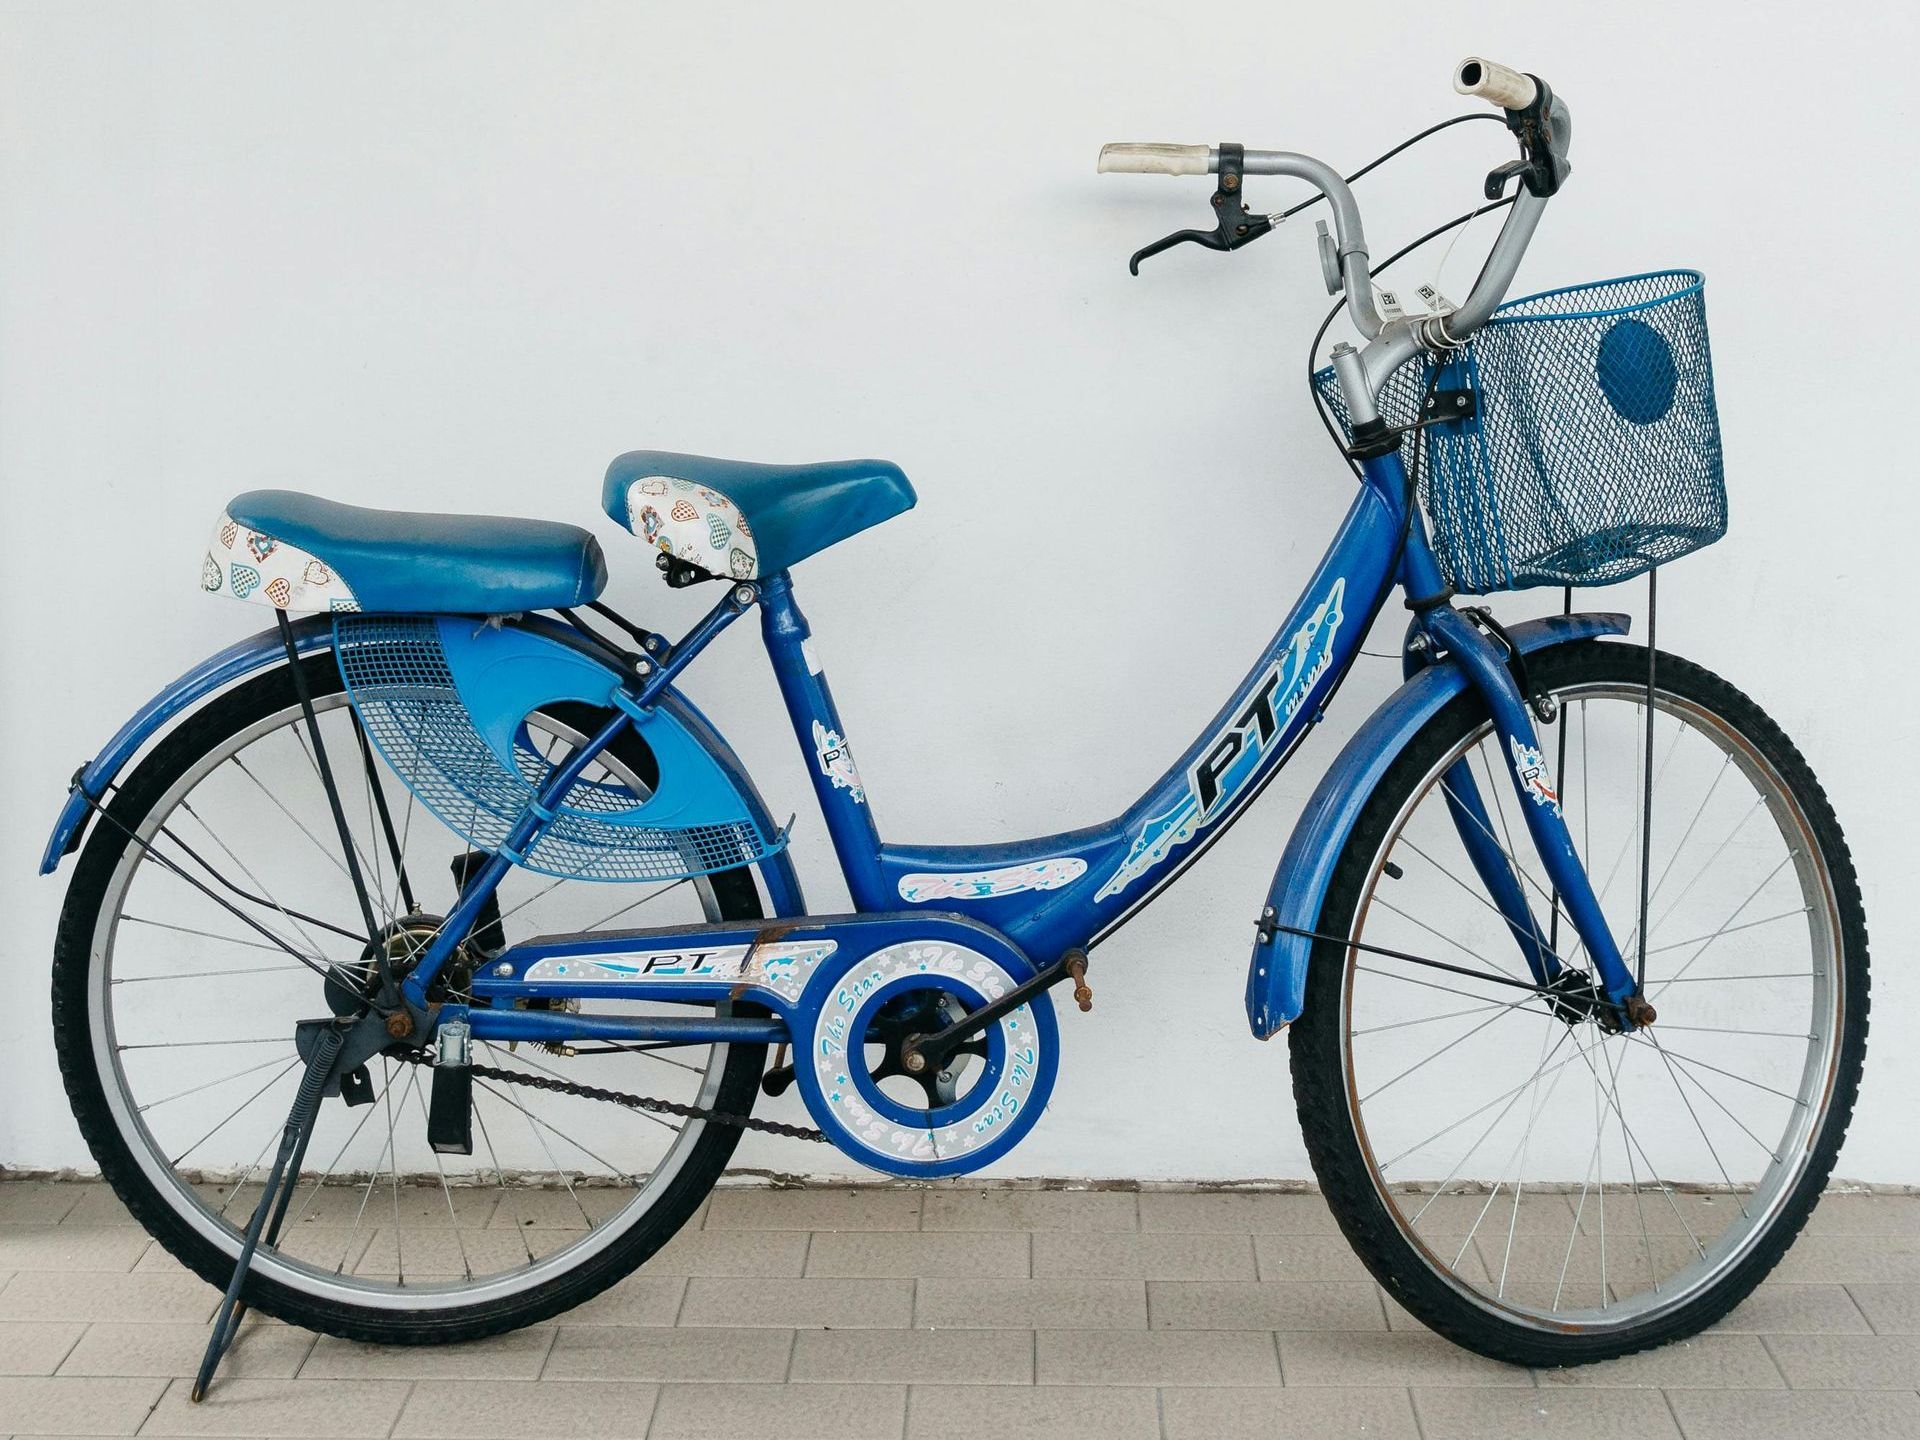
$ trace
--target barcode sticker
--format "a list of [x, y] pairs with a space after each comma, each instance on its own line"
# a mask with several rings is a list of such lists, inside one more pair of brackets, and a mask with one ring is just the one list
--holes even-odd
[[1427, 283], [1419, 286], [1416, 292], [1430, 313], [1437, 315], [1450, 314], [1458, 308], [1431, 284]]

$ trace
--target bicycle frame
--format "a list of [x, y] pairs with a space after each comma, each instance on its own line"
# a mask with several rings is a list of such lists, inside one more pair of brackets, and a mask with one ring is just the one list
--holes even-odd
[[[1397, 451], [1364, 462], [1361, 490], [1290, 613], [1225, 705], [1173, 765], [1125, 813], [1102, 825], [1000, 845], [930, 846], [883, 842], [804, 617], [785, 573], [733, 589], [636, 690], [616, 696], [617, 714], [553, 776], [508, 843], [474, 878], [405, 986], [410, 1000], [424, 1009], [428, 987], [512, 863], [581, 771], [725, 625], [758, 602], [767, 650], [858, 918], [891, 917], [902, 933], [956, 916], [994, 929], [1027, 956], [1048, 960], [1106, 939], [1192, 863], [1240, 816], [1319, 720], [1396, 583], [1412, 594], [1438, 594], [1444, 586], [1418, 511], [1408, 515], [1408, 479]], [[1566, 830], [1528, 711], [1499, 646], [1448, 605], [1438, 605], [1415, 618], [1408, 668], [1445, 658], [1486, 698], [1505, 753], [1515, 756], [1513, 782], [1546, 873], [1609, 998], [1621, 1004], [1635, 989]], [[530, 940], [503, 953], [482, 988], [495, 1005], [537, 995], [588, 998], [607, 993], [604, 986], [522, 980], [535, 958], [599, 962], [616, 953], [641, 962], [642, 979], [619, 987], [628, 998], [711, 1002], [750, 951], [735, 936], [691, 930], [614, 932]], [[461, 1007], [477, 1038], [767, 1041], [781, 1026], [758, 1018], [593, 1017], [557, 1011]], [[1472, 773], [1460, 764], [1447, 776], [1450, 807], [1468, 854], [1539, 985], [1552, 984], [1566, 962], [1550, 949], [1514, 866], [1497, 842]], [[728, 954], [708, 964], [707, 941]], [[1271, 907], [1262, 944], [1276, 938]]]

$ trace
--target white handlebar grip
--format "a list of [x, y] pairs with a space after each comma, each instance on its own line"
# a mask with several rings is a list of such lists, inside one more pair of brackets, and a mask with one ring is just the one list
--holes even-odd
[[1479, 96], [1507, 110], [1521, 110], [1532, 104], [1537, 95], [1537, 86], [1532, 77], [1481, 57], [1469, 57], [1461, 62], [1455, 71], [1454, 88], [1459, 94]]
[[1209, 146], [1159, 143], [1122, 142], [1105, 144], [1100, 151], [1097, 173], [1125, 173], [1183, 175], [1203, 175], [1210, 172], [1211, 151]]

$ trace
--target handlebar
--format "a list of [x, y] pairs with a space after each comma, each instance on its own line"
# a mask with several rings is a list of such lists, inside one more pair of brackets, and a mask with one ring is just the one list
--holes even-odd
[[1508, 215], [1468, 298], [1451, 314], [1383, 320], [1375, 303], [1361, 215], [1348, 182], [1322, 161], [1290, 152], [1158, 143], [1114, 143], [1101, 147], [1099, 173], [1218, 175], [1215, 229], [1179, 232], [1135, 254], [1131, 266], [1137, 275], [1139, 260], [1184, 240], [1229, 251], [1266, 233], [1283, 218], [1249, 212], [1240, 191], [1241, 175], [1284, 175], [1306, 181], [1325, 196], [1332, 212], [1333, 235], [1322, 224], [1321, 250], [1329, 291], [1343, 290], [1356, 326], [1368, 340], [1365, 368], [1370, 387], [1377, 390], [1391, 372], [1421, 349], [1452, 349], [1483, 325], [1506, 293], [1546, 203], [1569, 173], [1570, 113], [1543, 80], [1480, 57], [1469, 57], [1454, 69], [1453, 88], [1498, 106], [1521, 147], [1521, 157], [1489, 173], [1485, 188], [1489, 202], [1499, 199], [1510, 180], [1520, 181]]
[[1508, 111], [1524, 110], [1533, 104], [1538, 94], [1538, 86], [1532, 77], [1479, 57], [1469, 57], [1455, 69], [1454, 88], [1458, 94], [1478, 96]]

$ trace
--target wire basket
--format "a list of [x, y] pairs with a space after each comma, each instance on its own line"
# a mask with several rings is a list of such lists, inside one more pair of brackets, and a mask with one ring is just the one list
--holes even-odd
[[[603, 705], [617, 677], [566, 647], [537, 636], [432, 617], [340, 616], [335, 621], [335, 651], [352, 704], [369, 737], [398, 776], [426, 808], [475, 847], [492, 853], [503, 846], [554, 767], [547, 753], [578, 742], [610, 714]], [[517, 862], [530, 870], [565, 878], [608, 881], [663, 881], [720, 871], [762, 859], [785, 844], [785, 834], [766, 836], [696, 742], [663, 712], [628, 732], [582, 775]], [[709, 823], [657, 824], [658, 799], [683, 816], [690, 806], [668, 796], [670, 783], [676, 791], [701, 790], [692, 807]], [[513, 696], [493, 679], [502, 672], [527, 673], [542, 665], [542, 684]], [[676, 782], [668, 766], [691, 773], [687, 782]], [[579, 698], [597, 691], [599, 707]], [[556, 698], [530, 702], [548, 691]]]
[[[1720, 539], [1728, 526], [1725, 484], [1701, 276], [1693, 270], [1670, 270], [1550, 291], [1504, 304], [1462, 350], [1440, 362], [1410, 362], [1389, 378], [1380, 411], [1390, 424], [1410, 425], [1432, 383], [1439, 417], [1469, 394], [1470, 419], [1436, 421], [1404, 436], [1401, 458], [1411, 468], [1414, 444], [1426, 444], [1419, 484], [1436, 557], [1454, 590], [1474, 594], [1541, 586], [1598, 586], [1627, 579]], [[1344, 430], [1349, 420], [1330, 367], [1315, 374], [1314, 386]]]

